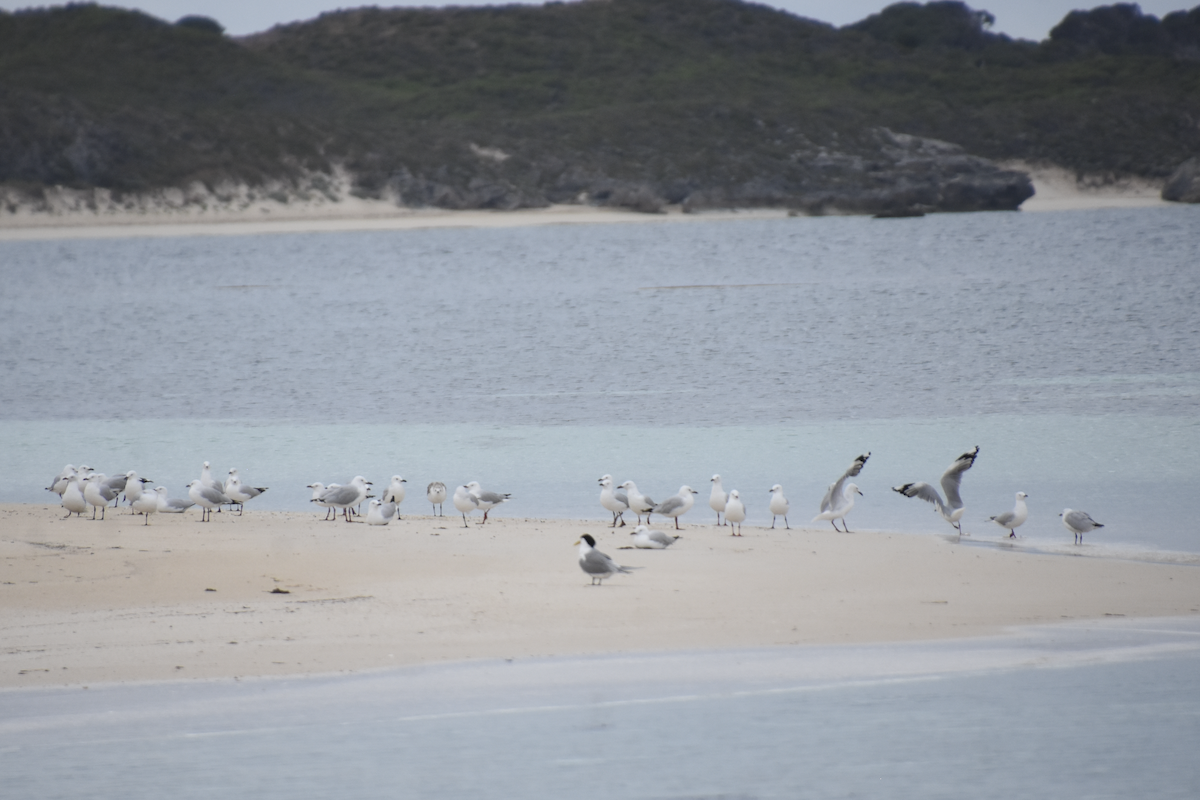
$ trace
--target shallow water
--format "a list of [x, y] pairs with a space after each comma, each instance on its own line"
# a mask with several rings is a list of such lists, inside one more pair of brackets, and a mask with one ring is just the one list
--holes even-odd
[[1200, 770], [1194, 756], [1200, 740], [1200, 621], [1177, 619], [1069, 624], [1018, 632], [1010, 636], [954, 642], [877, 646], [777, 648], [716, 653], [524, 660], [424, 667], [331, 678], [201, 682], [0, 692], [0, 758], [7, 791], [15, 797], [182, 797], [677, 798], [909, 797], [916, 798], [1192, 798], [1200, 788]]
[[982, 456], [963, 482], [969, 532], [996, 537], [986, 517], [1010, 508], [1015, 490], [1029, 493], [1032, 517], [1021, 532], [1039, 546], [1068, 539], [1056, 516], [1065, 506], [1084, 508], [1106, 525], [1095, 544], [1199, 552], [1200, 373], [1197, 369], [1200, 209], [1185, 208], [936, 216], [910, 220], [847, 218], [723, 221], [701, 223], [0, 243], [0, 370], [0, 501], [46, 502], [43, 486], [68, 461], [112, 473], [134, 467], [180, 495], [205, 459], [272, 490], [253, 502], [259, 508], [304, 509], [309, 481], [346, 482], [357, 473], [379, 482], [398, 472], [410, 479], [408, 513], [424, 512], [423, 485], [471, 481], [515, 495], [501, 514], [604, 518], [594, 481], [603, 472], [630, 479], [659, 500], [687, 482], [702, 493], [685, 522], [706, 522], [708, 478], [716, 471], [749, 499], [751, 524], [768, 522], [767, 488], [781, 482], [793, 503], [792, 522], [808, 522], [826, 485], [860, 452], [873, 451], [850, 524], [865, 528], [949, 532], [927, 505], [889, 492], [895, 483], [936, 479], [957, 454], [979, 443]]

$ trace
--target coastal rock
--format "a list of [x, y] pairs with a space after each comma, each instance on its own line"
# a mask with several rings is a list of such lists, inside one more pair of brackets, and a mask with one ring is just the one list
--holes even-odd
[[1200, 203], [1200, 157], [1194, 157], [1182, 163], [1172, 174], [1168, 179], [1162, 191], [1162, 199], [1169, 201], [1188, 203]]

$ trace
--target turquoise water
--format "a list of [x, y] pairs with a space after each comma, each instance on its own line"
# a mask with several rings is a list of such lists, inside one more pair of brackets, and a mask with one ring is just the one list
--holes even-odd
[[768, 488], [780, 482], [793, 503], [792, 523], [811, 520], [824, 488], [861, 452], [872, 451], [851, 527], [944, 533], [951, 529], [925, 504], [889, 492], [897, 483], [936, 479], [958, 454], [978, 444], [982, 455], [964, 480], [968, 530], [981, 537], [1001, 534], [985, 518], [1011, 507], [1016, 490], [1030, 494], [1031, 518], [1021, 532], [1038, 547], [1068, 540], [1056, 517], [1064, 507], [1083, 508], [1107, 526], [1088, 545], [1200, 552], [1199, 463], [1200, 209], [1184, 208], [950, 215], [904, 220], [849, 218], [722, 221], [688, 223], [0, 243], [0, 370], [0, 501], [46, 502], [45, 485], [69, 461], [112, 474], [134, 468], [179, 495], [208, 459], [220, 474], [235, 465], [248, 484], [271, 487], [251, 508], [305, 510], [311, 481], [344, 483], [359, 473], [379, 484], [398, 472], [410, 480], [404, 513], [422, 512], [425, 483], [474, 481], [515, 497], [499, 514], [604, 519], [595, 479], [608, 472], [661, 500], [685, 483], [701, 491], [700, 504], [682, 521], [704, 524], [709, 477], [718, 472], [748, 500], [751, 525], [764, 523]]

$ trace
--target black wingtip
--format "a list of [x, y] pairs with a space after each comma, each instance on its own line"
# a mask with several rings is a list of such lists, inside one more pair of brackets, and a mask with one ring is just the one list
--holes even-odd
[[913, 484], [909, 483], [898, 487], [892, 487], [893, 491], [900, 493], [903, 495], [907, 495], [907, 491], [910, 489]]

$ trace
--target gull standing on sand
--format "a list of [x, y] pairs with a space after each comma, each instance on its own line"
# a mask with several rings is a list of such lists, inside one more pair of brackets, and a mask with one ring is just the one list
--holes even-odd
[[196, 504], [192, 502], [181, 498], [175, 499], [168, 498], [168, 491], [166, 487], [159, 486], [154, 490], [157, 497], [157, 513], [183, 513]]
[[229, 478], [226, 483], [224, 490], [226, 497], [239, 507], [239, 517], [242, 513], [245, 502], [267, 491], [267, 487], [255, 487], [243, 486], [236, 468], [230, 468], [229, 473]]
[[393, 475], [389, 484], [383, 495], [382, 499], [383, 503], [391, 503], [395, 504], [398, 519], [398, 506], [402, 503], [405, 498], [406, 492], [404, 484], [408, 482], [399, 475]]
[[633, 546], [639, 549], [665, 549], [675, 542], [679, 537], [670, 535], [660, 531], [651, 529], [639, 524], [631, 533]]
[[443, 516], [441, 512], [441, 507], [447, 495], [447, 489], [444, 483], [439, 481], [434, 481], [427, 485], [427, 499], [433, 505], [434, 515]]
[[228, 498], [224, 496], [224, 485], [213, 478], [209, 462], [205, 461], [203, 464], [200, 480], [203, 487], [212, 489], [222, 495], [223, 499], [222, 504], [230, 504]]
[[322, 482], [314, 482], [305, 487], [312, 489], [312, 495], [309, 502], [315, 502], [322, 506], [327, 508], [327, 514], [325, 520], [329, 522], [330, 516], [330, 512], [336, 513], [328, 503], [323, 502], [321, 498], [325, 491], [329, 488], [334, 488], [338, 486], [337, 484], [332, 484], [327, 488]]
[[101, 520], [104, 520], [104, 510], [108, 504], [117, 498], [118, 493], [105, 484], [105, 478], [103, 474], [94, 473], [89, 475], [85, 483], [83, 493], [86, 502], [93, 506], [93, 521], [95, 517], [96, 509], [101, 509]]
[[1060, 515], [1066, 528], [1075, 535], [1075, 544], [1082, 544], [1084, 534], [1093, 530], [1104, 527], [1105, 525], [1095, 522], [1087, 512], [1066, 508]]
[[188, 494], [192, 501], [202, 507], [202, 522], [210, 521], [212, 511], [219, 508], [227, 499], [221, 490], [212, 486], [204, 486], [200, 479], [195, 479], [188, 486]]
[[79, 473], [72, 464], [67, 464], [61, 472], [55, 477], [50, 486], [46, 487], [48, 491], [54, 492], [61, 497], [65, 492], [71, 478]]
[[[136, 472], [132, 470], [126, 473], [126, 481], [124, 489], [125, 498], [129, 502], [132, 509], [134, 503], [146, 493], [144, 485], [151, 482], [153, 480], [139, 477]], [[130, 513], [136, 513], [134, 510]]]
[[489, 510], [507, 501], [511, 498], [511, 494], [506, 493], [486, 492], [482, 491], [480, 484], [476, 481], [471, 481], [466, 485], [471, 494], [474, 498], [479, 509], [483, 510], [484, 514], [481, 524], [486, 523]]
[[627, 493], [623, 490], [614, 488], [612, 476], [606, 473], [598, 480], [601, 487], [600, 502], [602, 506], [613, 514], [613, 522], [611, 527], [615, 528], [619, 519], [622, 527], [626, 525], [623, 516], [624, 511], [628, 510], [629, 506]]
[[[653, 512], [674, 519], [676, 529], [679, 529], [678, 517], [685, 513], [692, 508], [694, 501], [694, 496], [698, 493], [688, 485], [683, 485], [676, 496], [671, 497], [654, 507]], [[649, 522], [649, 513], [646, 518]]]
[[84, 494], [83, 482], [80, 476], [76, 474], [71, 476], [61, 496], [61, 505], [68, 512], [65, 518], [69, 518], [72, 513], [81, 516], [88, 506]]
[[744, 505], [740, 498], [740, 494], [737, 489], [729, 492], [729, 498], [727, 502], [725, 512], [726, 522], [731, 524], [731, 528], [736, 525], [736, 534], [731, 529], [731, 535], [741, 537], [741, 526], [746, 518], [746, 510]]
[[725, 511], [729, 496], [729, 493], [723, 489], [721, 476], [715, 473], [711, 479], [712, 487], [710, 494], [709, 503], [710, 507], [717, 513], [717, 526], [722, 525], [721, 516]]
[[159, 497], [154, 491], [146, 490], [140, 493], [138, 497], [131, 502], [131, 508], [134, 513], [139, 513], [145, 516], [145, 525], [149, 524], [150, 515], [158, 511], [159, 501]]
[[469, 527], [467, 520], [467, 514], [472, 513], [479, 508], [478, 499], [471, 493], [469, 485], [463, 485], [456, 488], [453, 498], [453, 503], [455, 507], [463, 515], [464, 523], [464, 527]]
[[971, 468], [979, 452], [978, 444], [974, 450], [963, 454], [946, 470], [941, 479], [941, 484], [946, 496], [945, 501], [934, 487], [924, 482], [911, 483], [892, 488], [907, 497], [917, 497], [933, 504], [937, 512], [948, 522], [958, 529], [960, 536], [963, 535], [960, 521], [965, 510], [959, 491], [964, 471]]
[[[820, 512], [812, 521], [828, 520], [838, 532], [849, 532], [845, 517], [853, 507], [855, 494], [862, 495], [861, 490], [853, 483], [846, 485], [847, 478], [858, 476], [871, 454], [868, 452], [857, 457], [853, 463], [842, 476], [828, 487], [820, 506]], [[842, 519], [845, 530], [837, 529], [835, 519]]]
[[324, 491], [318, 501], [323, 505], [327, 504], [335, 509], [341, 509], [346, 522], [352, 522], [350, 515], [352, 508], [361, 504], [367, 497], [368, 491], [367, 487], [373, 484], [360, 475], [355, 477], [347, 486], [332, 485]]
[[643, 514], [646, 515], [646, 523], [649, 524], [650, 520], [650, 514], [656, 505], [652, 499], [642, 494], [637, 488], [635, 483], [631, 480], [628, 480], [618, 487], [626, 491], [629, 510], [636, 514], [640, 525], [642, 521], [641, 518]]
[[1028, 518], [1028, 509], [1025, 501], [1028, 496], [1025, 492], [1017, 492], [1014, 509], [988, 518], [1001, 527], [1009, 530], [1011, 538], [1015, 538], [1015, 528], [1020, 527]]
[[595, 539], [588, 534], [584, 534], [576, 543], [579, 547], [579, 563], [582, 570], [592, 578], [591, 585], [602, 585], [602, 580], [618, 573], [631, 573], [631, 568], [620, 566], [607, 555], [595, 549]]
[[781, 485], [775, 484], [769, 491], [772, 496], [768, 506], [773, 516], [772, 524], [771, 528], [774, 529], [777, 516], [783, 516], [785, 520], [785, 527], [790, 530], [790, 525], [788, 525], [787, 516], [790, 506], [789, 501], [784, 497]]
[[378, 499], [373, 499], [369, 502], [365, 522], [369, 525], [387, 525], [396, 514], [396, 503], [392, 502], [383, 502]]

